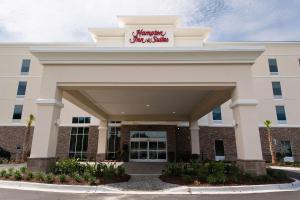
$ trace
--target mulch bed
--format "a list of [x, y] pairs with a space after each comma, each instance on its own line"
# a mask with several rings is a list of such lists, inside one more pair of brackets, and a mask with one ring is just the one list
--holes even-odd
[[248, 185], [256, 185], [271, 184], [275, 184], [290, 183], [295, 181], [289, 177], [287, 180], [279, 181], [273, 180], [275, 181], [263, 182], [257, 182], [246, 180], [241, 180], [241, 182], [239, 184], [235, 183], [229, 183], [214, 185], [212, 185], [206, 182], [201, 182], [197, 180], [195, 180], [192, 182], [188, 182], [184, 181], [181, 177], [175, 177], [165, 176], [161, 175], [159, 178], [164, 182], [169, 183], [180, 185], [195, 186], [229, 186]]
[[[39, 183], [51, 184], [70, 185], [91, 185], [90, 182], [83, 180], [79, 182], [70, 177], [67, 177], [65, 182], [61, 183], [58, 177], [55, 177], [54, 181], [52, 183], [48, 183], [45, 181], [41, 181], [36, 179], [28, 180], [25, 179], [19, 180], [18, 181], [26, 182]], [[130, 175], [125, 175], [121, 177], [116, 177], [109, 179], [99, 178], [101, 179], [96, 179], [96, 181], [95, 185], [101, 185], [113, 183], [126, 182], [130, 179]], [[15, 181], [14, 177], [4, 178], [5, 177], [0, 177], [0, 180], [4, 180]], [[26, 178], [25, 176], [24, 178]]]

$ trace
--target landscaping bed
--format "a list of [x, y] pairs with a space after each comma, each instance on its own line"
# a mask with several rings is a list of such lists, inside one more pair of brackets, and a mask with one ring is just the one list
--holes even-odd
[[248, 173], [244, 173], [232, 162], [220, 162], [212, 161], [214, 162], [200, 163], [196, 162], [186, 163], [168, 163], [163, 170], [162, 174], [160, 177], [161, 181], [182, 185], [199, 186], [222, 185], [250, 185], [269, 184], [290, 183], [294, 180], [290, 178], [281, 170], [267, 169], [267, 175], [254, 176]]
[[106, 164], [102, 163], [96, 163], [91, 164], [87, 163], [81, 163], [77, 160], [73, 159], [68, 159], [57, 162], [56, 166], [48, 173], [38, 172], [33, 172], [29, 171], [26, 167], [21, 167], [19, 170], [14, 168], [4, 169], [0, 171], [0, 180], [8, 180], [23, 181], [44, 183], [53, 184], [58, 184], [81, 185], [98, 185], [112, 183], [129, 181], [130, 177], [129, 175], [125, 173], [125, 168], [121, 166], [118, 166], [114, 163], [110, 163]]

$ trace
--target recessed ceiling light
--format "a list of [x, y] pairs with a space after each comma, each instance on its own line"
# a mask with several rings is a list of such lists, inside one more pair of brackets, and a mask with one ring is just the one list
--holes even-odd
[[121, 112], [121, 114], [125, 114], [125, 112]]
[[174, 112], [173, 110], [172, 114], [176, 114], [175, 110]]
[[146, 104], [146, 107], [150, 107], [150, 104]]

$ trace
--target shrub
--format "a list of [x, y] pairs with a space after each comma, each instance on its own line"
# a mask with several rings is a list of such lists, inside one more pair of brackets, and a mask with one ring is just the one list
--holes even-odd
[[35, 174], [35, 178], [39, 181], [45, 181], [45, 174], [42, 172], [38, 172]]
[[71, 175], [75, 173], [82, 173], [84, 169], [84, 166], [81, 165], [78, 159], [66, 159], [58, 162], [54, 168], [53, 172], [56, 174], [62, 174]]
[[7, 171], [4, 169], [0, 171], [0, 177], [6, 177]]
[[89, 181], [92, 177], [92, 175], [88, 172], [84, 172], [83, 177], [83, 178], [85, 181]]
[[211, 174], [208, 176], [207, 181], [208, 183], [213, 185], [216, 184], [224, 184], [226, 181], [226, 177], [224, 173], [220, 173], [219, 171], [219, 173]]
[[27, 169], [24, 165], [23, 167], [20, 168], [21, 173], [24, 173], [22, 174], [26, 173]]
[[47, 183], [53, 183], [54, 181], [55, 176], [54, 175], [53, 173], [50, 173], [46, 175], [45, 179]]
[[118, 166], [116, 170], [116, 175], [119, 176], [124, 176], [125, 174], [125, 168], [122, 166]]
[[287, 174], [283, 171], [281, 170], [267, 169], [267, 175], [268, 175], [273, 178], [277, 180], [282, 181], [287, 180], [288, 178]]
[[76, 174], [72, 174], [74, 175], [72, 176], [76, 182], [81, 182], [82, 181], [82, 177], [77, 173], [74, 173]]
[[193, 182], [193, 178], [189, 175], [182, 175], [182, 179], [185, 183], [189, 183]]
[[64, 174], [60, 174], [59, 177], [60, 182], [62, 183], [66, 182], [66, 175]]
[[116, 173], [115, 174], [116, 170], [115, 165], [111, 164], [107, 165], [105, 165], [103, 169], [103, 178], [108, 179], [113, 179], [111, 178], [115, 177]]
[[9, 174], [12, 175], [14, 171], [14, 168], [9, 168], [8, 171]]
[[13, 175], [15, 180], [21, 180], [22, 178], [21, 172], [18, 170], [17, 169], [14, 173], [14, 175]]
[[96, 178], [92, 176], [91, 176], [89, 180], [90, 185], [96, 185]]
[[31, 172], [28, 172], [27, 175], [26, 180], [32, 180], [34, 176], [35, 175]]

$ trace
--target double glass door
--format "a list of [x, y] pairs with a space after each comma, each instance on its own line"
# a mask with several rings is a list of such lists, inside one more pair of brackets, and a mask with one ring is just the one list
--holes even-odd
[[147, 162], [165, 162], [167, 159], [167, 147], [166, 134], [165, 132], [143, 131], [132, 131], [131, 133], [130, 144], [130, 161]]

